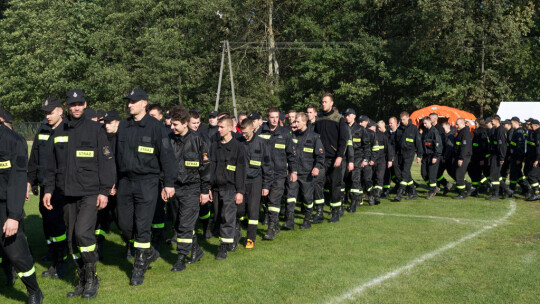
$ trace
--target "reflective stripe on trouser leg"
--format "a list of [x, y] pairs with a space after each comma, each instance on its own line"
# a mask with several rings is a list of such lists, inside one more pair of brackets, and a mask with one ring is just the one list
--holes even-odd
[[220, 230], [220, 241], [223, 243], [232, 243], [234, 237], [236, 221], [237, 209], [235, 202], [235, 196], [236, 194], [234, 190], [229, 190], [225, 191], [216, 191], [216, 194], [218, 194], [218, 202], [219, 214], [221, 214]]
[[173, 218], [174, 218], [173, 226], [177, 239], [177, 253], [183, 255], [187, 256], [191, 250], [193, 241], [193, 237], [196, 221], [199, 216], [200, 206], [199, 199], [200, 201], [200, 187], [189, 186], [185, 187], [178, 187], [174, 196], [169, 202], [170, 211], [174, 214]]

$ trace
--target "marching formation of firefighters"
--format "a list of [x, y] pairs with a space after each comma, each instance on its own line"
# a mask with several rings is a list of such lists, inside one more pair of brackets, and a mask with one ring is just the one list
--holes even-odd
[[[379, 204], [393, 193], [393, 201], [418, 199], [417, 184], [410, 173], [414, 160], [421, 164], [421, 176], [428, 188], [427, 199], [453, 191], [455, 200], [485, 194], [488, 200], [513, 197], [518, 183], [528, 201], [539, 200], [540, 122], [533, 118], [523, 123], [516, 117], [504, 122], [496, 115], [486, 119], [478, 118], [473, 133], [464, 119], [458, 119], [455, 127], [447, 123], [439, 124], [436, 113], [424, 118], [418, 130], [405, 111], [397, 118], [376, 122], [350, 108], [340, 115], [335, 107], [332, 94], [323, 94], [320, 113], [314, 105], [304, 112], [289, 111], [287, 117], [276, 108], [269, 108], [264, 122], [261, 113], [241, 114], [237, 119], [226, 113], [210, 112], [208, 124], [201, 123], [200, 111], [177, 106], [166, 112], [158, 105], [148, 105], [148, 95], [141, 89], [134, 89], [127, 97], [130, 116], [122, 121], [116, 111], [95, 111], [88, 108], [83, 90], [69, 90], [65, 101], [66, 115], [59, 99], [50, 96], [44, 103], [45, 120], [35, 137], [28, 162], [26, 141], [10, 129], [10, 119], [3, 109], [0, 115], [0, 219], [4, 235], [0, 242], [7, 276], [14, 270], [28, 288], [29, 303], [41, 303], [43, 295], [38, 285], [32, 258], [23, 228], [25, 194], [40, 195], [40, 208], [51, 267], [42, 273], [42, 277], [61, 278], [69, 272], [68, 255], [74, 260], [77, 274], [76, 288], [67, 297], [94, 298], [98, 292], [97, 262], [104, 259], [103, 244], [113, 221], [121, 231], [126, 247], [126, 258], [134, 260], [130, 285], [143, 284], [145, 273], [160, 256], [159, 249], [165, 241], [165, 224], [170, 218], [175, 234], [168, 242], [177, 246], [178, 258], [171, 271], [178, 272], [205, 256], [197, 241], [219, 236], [220, 244], [215, 260], [225, 259], [240, 246], [243, 226], [247, 231], [244, 248], [254, 249], [259, 219], [267, 226], [263, 239], [272, 241], [282, 229], [294, 230], [295, 206], [299, 206], [304, 220], [298, 229], [308, 229], [314, 224], [324, 222], [324, 205], [331, 208], [330, 223], [338, 222], [345, 209], [353, 214], [360, 207]], [[204, 235], [197, 237], [195, 227], [199, 220]], [[444, 179], [445, 170], [454, 179], [455, 185]], [[471, 182], [465, 180], [468, 172]]]

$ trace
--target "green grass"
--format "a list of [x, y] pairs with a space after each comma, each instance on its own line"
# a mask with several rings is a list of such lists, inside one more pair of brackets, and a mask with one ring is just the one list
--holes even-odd
[[[136, 287], [129, 286], [132, 263], [123, 259], [124, 249], [118, 233], [109, 234], [106, 244], [106, 260], [97, 267], [101, 283], [98, 297], [92, 303], [328, 303], [346, 292], [407, 264], [425, 254], [433, 251], [481, 229], [491, 220], [502, 218], [509, 210], [510, 200], [486, 201], [482, 198], [457, 201], [442, 197], [427, 201], [423, 192], [417, 201], [396, 203], [385, 200], [378, 206], [360, 208], [356, 214], [347, 214], [336, 224], [321, 223], [306, 231], [283, 231], [272, 243], [260, 240], [265, 227], [260, 226], [255, 249], [247, 250], [242, 247], [223, 261], [215, 261], [214, 256], [217, 251], [218, 240], [200, 241], [206, 255], [200, 262], [179, 273], [169, 272], [176, 259], [174, 248], [167, 246], [161, 250], [162, 256], [147, 273], [144, 285]], [[503, 223], [434, 257], [399, 275], [367, 289], [349, 302], [356, 303], [537, 303], [540, 295], [540, 203], [516, 199], [516, 213]], [[26, 231], [36, 259], [37, 274], [43, 272], [49, 264], [38, 260], [45, 252], [37, 201], [34, 196], [26, 205]], [[65, 294], [72, 289], [72, 275], [66, 280], [38, 279], [48, 303], [80, 303], [82, 299], [66, 299]], [[24, 285], [18, 279], [14, 289], [1, 288], [0, 304], [26, 300]], [[421, 215], [467, 219], [459, 222], [446, 219], [386, 216], [372, 214], [368, 212]], [[297, 216], [296, 223], [301, 224], [301, 218]]]

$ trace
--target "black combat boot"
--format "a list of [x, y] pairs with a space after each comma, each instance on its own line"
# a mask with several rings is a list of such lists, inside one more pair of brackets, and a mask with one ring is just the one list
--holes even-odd
[[404, 189], [403, 187], [399, 187], [397, 191], [397, 193], [394, 199], [394, 201], [399, 202], [401, 201], [403, 193], [404, 193]]
[[381, 195], [382, 189], [378, 188], [375, 188], [374, 191], [374, 201], [375, 205], [379, 205], [381, 202]]
[[67, 293], [67, 297], [70, 298], [78, 296], [82, 296], [83, 292], [84, 292], [84, 288], [86, 281], [85, 269], [80, 258], [79, 259], [75, 261], [77, 268], [76, 273], [77, 271], [76, 281], [77, 279], [77, 284], [74, 290], [70, 292]]
[[99, 261], [104, 261], [103, 246], [105, 238], [103, 235], [100, 234], [96, 236], [96, 241], [98, 257]]
[[501, 187], [504, 192], [503, 199], [510, 198], [512, 198], [514, 194], [514, 191], [509, 188], [509, 186], [501, 181]]
[[456, 200], [461, 200], [466, 198], [467, 197], [466, 193], [466, 189], [460, 189], [459, 191], [459, 195], [452, 198]]
[[486, 196], [486, 200], [499, 200], [499, 186], [497, 185], [493, 185], [491, 189], [491, 196], [487, 197]]
[[178, 257], [176, 262], [172, 268], [171, 271], [174, 272], [179, 272], [185, 270], [186, 268], [185, 262], [186, 256], [182, 254], [178, 254]]
[[405, 199], [408, 200], [413, 200], [418, 198], [418, 195], [416, 190], [416, 186], [412, 185], [411, 185], [409, 189], [410, 189], [409, 194], [409, 196]]
[[357, 199], [352, 199], [351, 202], [350, 206], [347, 211], [351, 213], [355, 213], [356, 212], [357, 202], [358, 202]]
[[30, 276], [22, 277], [21, 280], [25, 285], [27, 289], [28, 298], [28, 302], [26, 303], [35, 304], [39, 304], [43, 302], [43, 298], [44, 298], [43, 294], [37, 282], [36, 274], [33, 272]]
[[237, 250], [239, 242], [241, 238], [241, 224], [239, 219], [236, 219], [234, 236], [232, 245], [231, 243], [229, 251], [234, 252]]
[[313, 224], [322, 223], [324, 220], [324, 216], [323, 209], [324, 205], [322, 204], [316, 204], [316, 213], [314, 217], [312, 218], [312, 222]]
[[156, 261], [159, 257], [159, 252], [152, 247], [148, 249], [136, 249], [133, 271], [131, 279], [130, 284], [134, 286], [141, 285], [144, 281], [144, 275], [150, 266], [151, 263]]
[[189, 264], [193, 264], [199, 261], [204, 255], [204, 253], [198, 244], [196, 235], [193, 235], [193, 239], [192, 246], [191, 255], [188, 261], [186, 262]]
[[267, 231], [263, 238], [265, 240], [273, 241], [274, 240], [275, 232], [275, 223], [271, 220], [269, 220], [268, 227]]
[[28, 291], [28, 304], [40, 304], [43, 302], [44, 296], [41, 290], [39, 289], [36, 291]]
[[85, 282], [83, 294], [82, 293], [82, 298], [90, 299], [96, 297], [98, 293], [99, 285], [99, 281], [97, 275], [96, 267], [96, 263], [86, 263], [84, 267], [85, 267]]
[[222, 260], [227, 258], [227, 244], [223, 243], [222, 242], [219, 246], [219, 249], [217, 254], [215, 258], [217, 260]]
[[294, 230], [294, 211], [288, 211], [286, 215], [286, 222], [287, 223], [283, 224], [282, 228], [286, 230]]
[[339, 207], [332, 207], [331, 210], [331, 219], [327, 222], [331, 223], [334, 223], [339, 221]]
[[312, 210], [306, 208], [306, 210], [304, 214], [304, 219], [302, 224], [299, 228], [302, 230], [309, 229], [311, 228], [311, 224]]

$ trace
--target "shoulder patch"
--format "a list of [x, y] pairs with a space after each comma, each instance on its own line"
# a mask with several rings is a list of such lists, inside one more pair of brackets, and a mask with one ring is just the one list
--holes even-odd
[[112, 154], [110, 150], [110, 148], [107, 144], [107, 146], [103, 146], [102, 151], [103, 151], [103, 155], [108, 158], [112, 158], [111, 154]]

